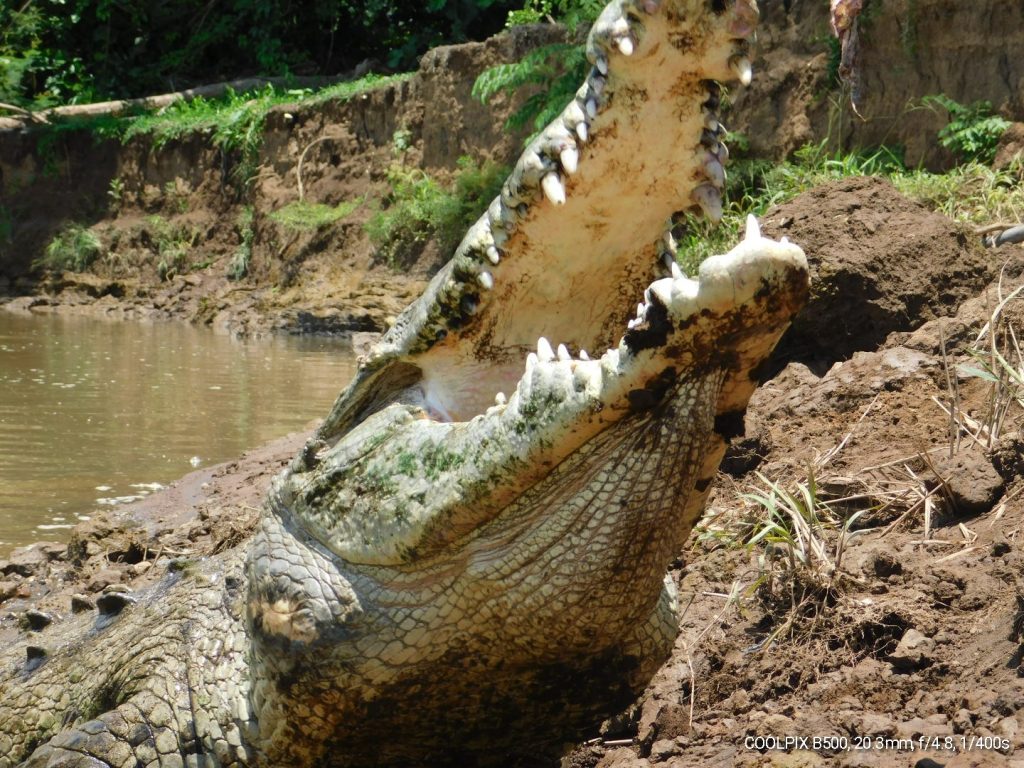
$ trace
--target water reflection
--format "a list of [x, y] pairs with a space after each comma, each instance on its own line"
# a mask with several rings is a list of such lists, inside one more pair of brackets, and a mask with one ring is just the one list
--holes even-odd
[[69, 527], [96, 508], [138, 499], [198, 466], [228, 460], [245, 450], [305, 426], [311, 419], [322, 418], [354, 370], [354, 356], [337, 340], [300, 337], [243, 342], [181, 324], [144, 324], [76, 318], [22, 316], [0, 312], [0, 556], [12, 547], [36, 540], [63, 539]]

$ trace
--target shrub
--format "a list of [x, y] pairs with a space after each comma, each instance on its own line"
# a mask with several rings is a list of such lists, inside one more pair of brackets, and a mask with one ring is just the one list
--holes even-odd
[[938, 132], [940, 143], [953, 152], [963, 161], [974, 161], [984, 163], [991, 163], [995, 156], [997, 145], [1002, 135], [1010, 126], [1010, 122], [997, 115], [993, 115], [991, 102], [979, 101], [967, 106], [961, 104], [942, 94], [925, 96], [922, 102], [926, 107], [945, 109], [949, 116], [949, 123]]
[[448, 256], [458, 244], [466, 231], [500, 190], [508, 169], [489, 161], [479, 165], [469, 157], [461, 157], [450, 192], [422, 170], [393, 166], [387, 176], [392, 189], [384, 202], [384, 207], [369, 220], [366, 229], [380, 256], [390, 264], [403, 264], [416, 257], [428, 240], [435, 239], [441, 252]]
[[65, 270], [79, 272], [86, 271], [101, 254], [102, 245], [97, 235], [82, 225], [73, 223], [65, 226], [61, 230], [47, 246], [43, 255], [34, 262], [34, 266], [52, 270]]

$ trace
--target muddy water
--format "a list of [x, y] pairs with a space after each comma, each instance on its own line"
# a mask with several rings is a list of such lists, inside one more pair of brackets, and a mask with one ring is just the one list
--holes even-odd
[[139, 499], [195, 468], [227, 460], [247, 449], [307, 426], [313, 419], [322, 418], [354, 370], [354, 354], [338, 340], [284, 337], [245, 343], [186, 325], [113, 322], [89, 319], [22, 316], [0, 312], [0, 557], [13, 547], [38, 540], [64, 540], [70, 527], [94, 510]]

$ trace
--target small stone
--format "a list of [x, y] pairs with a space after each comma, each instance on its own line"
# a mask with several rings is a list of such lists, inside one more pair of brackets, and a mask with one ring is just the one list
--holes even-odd
[[857, 731], [858, 735], [869, 737], [881, 736], [886, 737], [893, 736], [896, 732], [896, 724], [892, 720], [885, 716], [877, 713], [870, 712], [864, 714], [859, 720]]
[[14, 574], [24, 577], [31, 576], [47, 562], [47, 558], [43, 551], [35, 545], [17, 548], [10, 553], [9, 559], [0, 565], [0, 570], [7, 576]]
[[112, 616], [118, 614], [126, 607], [136, 602], [136, 598], [121, 592], [105, 592], [96, 600], [96, 605], [101, 615], [108, 616]]
[[943, 739], [949, 735], [948, 721], [942, 715], [942, 722], [933, 722], [933, 718], [915, 718], [897, 725], [897, 736], [901, 739], [911, 739], [916, 740], [922, 737], [929, 739]]
[[1012, 742], [1015, 741], [1019, 728], [1019, 724], [1014, 717], [1005, 717], [996, 723], [993, 730], [999, 735], [1004, 737]]
[[988, 512], [1002, 495], [1005, 487], [1005, 482], [993, 465], [991, 460], [980, 451], [971, 449], [964, 449], [951, 458], [940, 454], [932, 459], [935, 470], [945, 482], [945, 491], [950, 497], [951, 513], [957, 517], [972, 517]]
[[88, 591], [93, 592], [99, 592], [114, 584], [121, 582], [122, 578], [122, 574], [120, 570], [106, 568], [97, 571], [92, 577], [87, 584]]
[[45, 647], [33, 645], [26, 646], [26, 671], [31, 672], [41, 666], [47, 657], [48, 653]]
[[929, 665], [932, 660], [930, 654], [934, 647], [934, 641], [912, 627], [905, 632], [894, 652], [887, 658], [895, 669], [907, 672], [919, 669]]
[[895, 575], [899, 575], [903, 573], [903, 566], [899, 559], [892, 553], [884, 551], [875, 553], [870, 559], [867, 565], [875, 576], [882, 578], [888, 578]]
[[655, 742], [652, 747], [650, 755], [652, 759], [658, 762], [664, 761], [671, 757], [676, 756], [681, 754], [681, 750], [678, 744], [674, 740], [666, 739], [662, 739]]
[[76, 614], [91, 611], [95, 609], [95, 604], [88, 596], [81, 594], [74, 594], [71, 598], [71, 611]]
[[53, 617], [47, 613], [33, 609], [26, 611], [23, 615], [23, 619], [27, 628], [33, 631], [40, 631], [44, 629], [53, 622]]
[[14, 596], [17, 592], [19, 585], [16, 581], [0, 581], [0, 604]]
[[973, 719], [969, 710], [965, 709], [960, 709], [953, 715], [952, 724], [957, 733], [966, 733], [973, 725]]

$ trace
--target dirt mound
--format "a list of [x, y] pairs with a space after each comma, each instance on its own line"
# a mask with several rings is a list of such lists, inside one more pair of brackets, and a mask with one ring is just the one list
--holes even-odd
[[891, 332], [911, 330], [930, 319], [954, 313], [958, 305], [976, 293], [993, 278], [995, 267], [991, 256], [968, 229], [902, 196], [886, 179], [861, 176], [828, 183], [769, 211], [764, 218], [764, 232], [772, 238], [788, 237], [806, 251], [811, 266], [812, 298], [781, 342], [776, 353], [776, 360], [799, 360], [821, 371], [859, 350], [875, 349]]

